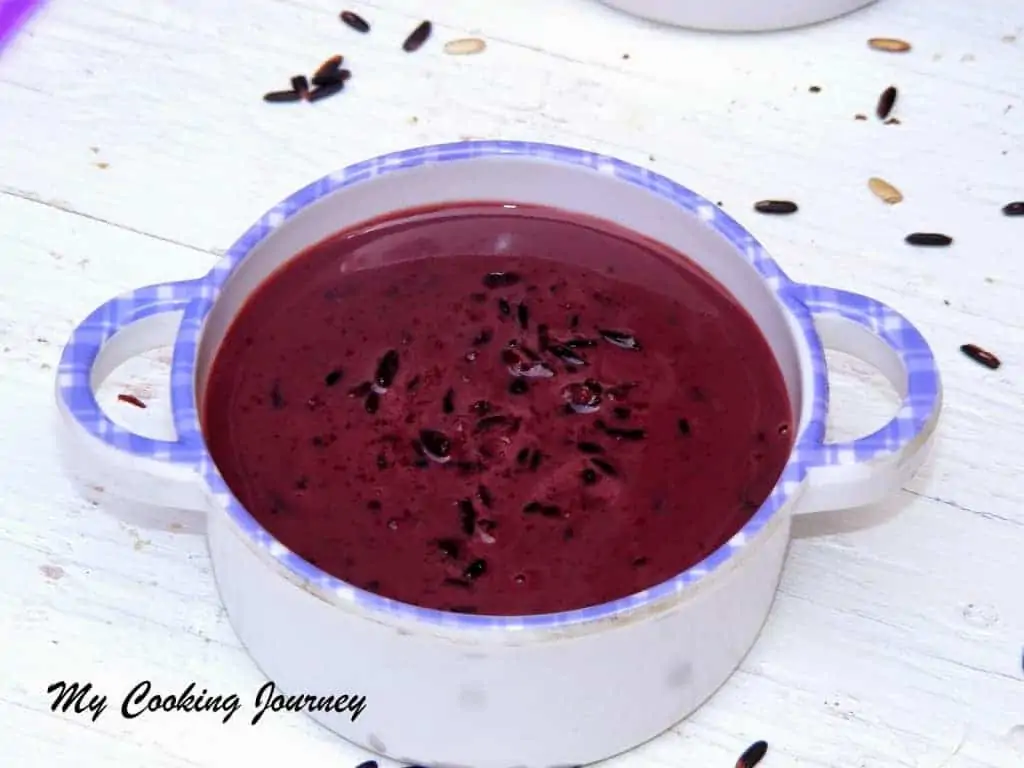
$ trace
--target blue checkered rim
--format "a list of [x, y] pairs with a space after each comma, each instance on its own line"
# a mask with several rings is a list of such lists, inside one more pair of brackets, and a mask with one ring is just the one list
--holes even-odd
[[[224, 258], [202, 279], [141, 288], [117, 297], [97, 309], [74, 331], [64, 351], [58, 373], [58, 394], [84, 429], [102, 442], [135, 456], [193, 466], [209, 486], [212, 495], [249, 539], [298, 577], [343, 602], [353, 602], [368, 609], [434, 624], [481, 629], [521, 629], [562, 626], [605, 618], [640, 607], [687, 588], [721, 566], [766, 526], [814, 466], [860, 463], [899, 449], [920, 435], [940, 402], [940, 381], [934, 358], [926, 340], [905, 318], [875, 300], [849, 292], [792, 283], [757, 240], [719, 208], [697, 194], [649, 170], [591, 152], [545, 144], [504, 141], [478, 141], [429, 146], [396, 152], [352, 165], [304, 187], [271, 209], [233, 245]], [[798, 323], [811, 354], [813, 381], [811, 416], [798, 435], [792, 456], [770, 496], [739, 532], [700, 563], [664, 583], [616, 601], [569, 612], [525, 617], [478, 616], [424, 609], [372, 594], [328, 575], [285, 548], [246, 511], [230, 492], [208, 453], [200, 432], [194, 382], [197, 350], [204, 322], [227, 278], [253, 248], [296, 213], [331, 193], [382, 175], [430, 164], [459, 162], [483, 157], [529, 158], [590, 169], [643, 188], [693, 214], [738, 249], [760, 273]], [[185, 310], [173, 352], [170, 395], [178, 439], [170, 442], [141, 437], [115, 424], [100, 410], [89, 382], [93, 363], [103, 344], [121, 328], [154, 313]], [[909, 374], [907, 394], [897, 415], [874, 434], [845, 443], [824, 444], [829, 389], [825, 357], [812, 321], [815, 314], [841, 315], [879, 335], [899, 354]]]

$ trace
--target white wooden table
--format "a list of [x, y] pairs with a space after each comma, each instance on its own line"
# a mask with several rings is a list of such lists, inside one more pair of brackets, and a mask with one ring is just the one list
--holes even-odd
[[[355, 6], [375, 27], [362, 37], [337, 22], [342, 5], [314, 0], [97, 0], [53, 3], [0, 56], [0, 670], [0, 763], [11, 768], [232, 766], [276, 759], [307, 766], [354, 766], [368, 756], [297, 714], [268, 716], [257, 726], [208, 714], [160, 713], [126, 721], [115, 709], [132, 684], [147, 678], [162, 692], [180, 692], [188, 683], [251, 700], [263, 680], [235, 637], [219, 605], [198, 520], [173, 515], [158, 524], [131, 514], [98, 488], [81, 496], [59, 469], [53, 431], [53, 371], [66, 335], [97, 303], [134, 286], [201, 274], [264, 209], [307, 181], [349, 163], [399, 148], [471, 137], [530, 139], [601, 150], [657, 170], [707, 194], [759, 235], [792, 277], [868, 293], [907, 314], [931, 341], [944, 373], [946, 404], [935, 455], [911, 484], [886, 507], [800, 522], [776, 606], [758, 645], [732, 680], [698, 713], [657, 741], [613, 762], [624, 768], [730, 766], [750, 741], [769, 740], [767, 767], [1024, 766], [1024, 251], [1024, 220], [1002, 217], [1002, 204], [1024, 197], [1024, 10], [1018, 0], [885, 0], [863, 12], [819, 28], [773, 35], [722, 37], [654, 27], [587, 0], [375, 1]], [[125, 365], [103, 388], [115, 417], [158, 436], [170, 434], [165, 392], [166, 355]], [[879, 426], [893, 409], [894, 397], [873, 372], [834, 356], [834, 435], [847, 437]], [[334, 53], [344, 53], [355, 75], [344, 94], [314, 105], [267, 105], [260, 97]], [[114, 702], [100, 719], [51, 711], [47, 687], [58, 680], [90, 682]], [[443, 55], [443, 41], [472, 34], [487, 38], [488, 50], [472, 58]], [[916, 230], [945, 231], [957, 239], [950, 249], [913, 249], [902, 236]], [[801, 213], [775, 219], [752, 212], [752, 201], [767, 197], [796, 199]], [[884, 125], [872, 115], [879, 91], [897, 84], [899, 125]], [[400, 41], [424, 17], [435, 21], [434, 38], [415, 55], [401, 52]], [[887, 207], [866, 189], [870, 176], [882, 176], [903, 190], [905, 202]], [[991, 372], [958, 352], [967, 341], [993, 350], [1005, 364]], [[902, 56], [868, 50], [869, 36], [905, 37], [915, 48]], [[118, 392], [132, 392], [149, 404], [145, 411], [114, 400]]]

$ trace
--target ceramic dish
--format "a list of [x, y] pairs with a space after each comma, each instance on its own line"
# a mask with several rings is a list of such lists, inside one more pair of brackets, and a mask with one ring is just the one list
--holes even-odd
[[[90, 480], [133, 500], [207, 512], [207, 533], [218, 589], [238, 635], [264, 673], [286, 692], [319, 695], [353, 691], [366, 696], [367, 709], [354, 723], [347, 713], [316, 712], [315, 719], [354, 743], [397, 760], [427, 765], [546, 768], [590, 763], [627, 750], [664, 731], [693, 711], [729, 677], [752, 646], [769, 611], [783, 565], [793, 515], [870, 504], [897, 490], [923, 460], [942, 405], [939, 374], [927, 343], [906, 319], [872, 298], [790, 281], [752, 235], [711, 202], [660, 175], [618, 160], [570, 148], [520, 142], [489, 141], [422, 147], [367, 160], [316, 181], [268, 211], [206, 276], [138, 289], [100, 306], [74, 331], [63, 353], [56, 384], [65, 438]], [[771, 496], [732, 539], [700, 563], [666, 582], [622, 600], [566, 613], [524, 617], [473, 616], [426, 610], [369, 594], [322, 572], [275, 541], [232, 496], [206, 450], [196, 406], [219, 341], [245, 298], [281, 263], [339, 229], [393, 210], [471, 199], [514, 200], [586, 213], [620, 224], [687, 254], [722, 283], [756, 320], [782, 370], [799, 425], [794, 450]], [[93, 392], [104, 375], [133, 354], [173, 344], [171, 391], [176, 441], [153, 440], [118, 427], [99, 407]], [[903, 399], [898, 415], [875, 433], [847, 443], [824, 443], [829, 399], [824, 346], [873, 363], [891, 380]]]
[[877, 0], [783, 0], [779, 2], [760, 2], [756, 0], [720, 0], [716, 2], [702, 2], [698, 0], [601, 0], [605, 4], [636, 16], [659, 22], [682, 27], [712, 31], [745, 32], [769, 31], [810, 25], [835, 18], [871, 4]]

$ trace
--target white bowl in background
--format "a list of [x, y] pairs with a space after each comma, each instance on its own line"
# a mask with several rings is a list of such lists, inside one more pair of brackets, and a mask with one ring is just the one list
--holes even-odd
[[770, 31], [810, 25], [832, 19], [871, 4], [877, 0], [717, 0], [710, 2], [706, 0], [600, 0], [605, 4], [632, 15], [654, 21], [677, 26], [712, 31], [743, 32]]

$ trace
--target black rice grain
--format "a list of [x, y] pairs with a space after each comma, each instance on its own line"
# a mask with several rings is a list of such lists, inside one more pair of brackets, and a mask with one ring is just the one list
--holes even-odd
[[584, 485], [589, 486], [594, 485], [600, 479], [594, 469], [586, 468], [581, 472], [581, 478]]
[[504, 287], [509, 287], [519, 283], [521, 279], [517, 273], [511, 272], [493, 272], [487, 274], [483, 279], [483, 285], [489, 289], [494, 289]]
[[439, 549], [446, 558], [453, 559], [458, 559], [460, 548], [459, 542], [454, 539], [440, 539], [437, 543]]
[[430, 429], [422, 429], [419, 434], [419, 441], [428, 458], [432, 458], [435, 460], [445, 460], [450, 456], [451, 446], [451, 441], [445, 434], [439, 431]]
[[488, 344], [493, 338], [493, 331], [488, 328], [484, 328], [472, 341], [472, 346], [482, 346]]
[[618, 475], [616, 468], [608, 462], [598, 458], [591, 458], [591, 463], [599, 469], [605, 475], [613, 477]]
[[557, 344], [549, 346], [548, 351], [566, 365], [575, 366], [583, 366], [588, 363], [584, 358], [576, 353], [567, 345]]
[[889, 86], [879, 96], [876, 107], [876, 115], [881, 120], [886, 120], [890, 115], [895, 105], [898, 94], [898, 92], [895, 86]]
[[550, 344], [549, 329], [546, 324], [539, 324], [537, 328], [537, 334], [538, 346], [541, 351], [546, 351]]
[[516, 418], [501, 414], [494, 414], [496, 415], [487, 416], [478, 420], [475, 426], [475, 432], [484, 432], [502, 426], [506, 426], [510, 428], [514, 431], [519, 426], [519, 422]]
[[677, 422], [677, 426], [679, 431], [681, 435], [688, 436], [691, 432], [691, 428], [690, 424], [688, 420], [684, 418], [680, 418]]
[[345, 24], [356, 31], [364, 34], [370, 32], [370, 25], [359, 15], [351, 11], [346, 10], [340, 13], [340, 20]]
[[532, 455], [529, 462], [529, 467], [530, 471], [537, 471], [540, 465], [543, 458], [542, 452], [538, 450], [535, 450]]
[[316, 85], [318, 79], [329, 78], [336, 75], [343, 61], [342, 55], [334, 55], [323, 62], [316, 70], [311, 81]]
[[736, 768], [754, 768], [762, 761], [766, 754], [768, 749], [768, 744], [764, 741], [757, 741], [747, 748], [738, 759], [736, 764]]
[[471, 500], [464, 499], [459, 502], [459, 516], [461, 529], [465, 535], [470, 536], [475, 532], [477, 520], [477, 512]]
[[606, 341], [618, 347], [629, 350], [639, 351], [641, 347], [639, 343], [633, 335], [626, 332], [606, 329], [607, 330], [598, 330], [599, 335]]
[[303, 99], [309, 96], [309, 82], [305, 75], [296, 75], [291, 78], [291, 84], [292, 90], [298, 93]]
[[449, 388], [445, 394], [442, 401], [442, 407], [443, 413], [448, 414], [453, 413], [455, 409], [454, 400], [454, 396], [455, 394], [453, 389]]
[[427, 40], [430, 36], [432, 31], [432, 25], [430, 21], [426, 20], [418, 25], [408, 36], [402, 44], [402, 49], [406, 52], [414, 52], [420, 48]]
[[325, 376], [324, 382], [327, 387], [333, 387], [343, 379], [343, 371], [340, 369], [334, 369]]
[[316, 74], [312, 77], [311, 81], [314, 86], [325, 86], [338, 84], [347, 82], [351, 77], [351, 71], [347, 69], [339, 69], [339, 70], [322, 74]]
[[953, 241], [952, 237], [939, 233], [929, 233], [919, 232], [910, 234], [905, 237], [905, 242], [911, 245], [931, 247], [945, 247], [951, 245]]
[[509, 393], [513, 395], [520, 395], [525, 394], [529, 391], [529, 386], [526, 380], [521, 378], [516, 378], [509, 384]]
[[287, 103], [300, 101], [303, 97], [302, 94], [292, 90], [286, 91], [275, 91], [266, 93], [263, 97], [263, 101], [270, 103]]
[[1024, 216], [1024, 201], [1015, 201], [1007, 204], [1002, 208], [1002, 212], [1005, 216], [1012, 217]]
[[595, 425], [606, 434], [614, 439], [619, 440], [636, 441], [645, 439], [646, 435], [646, 431], [641, 428], [621, 428], [608, 426], [605, 422], [598, 420]]
[[344, 82], [336, 82], [336, 83], [319, 86], [310, 91], [307, 98], [309, 102], [316, 102], [334, 95], [344, 89]]
[[516, 462], [521, 465], [525, 465], [529, 459], [530, 453], [530, 448], [524, 447], [517, 453], [516, 458]]
[[370, 392], [366, 397], [364, 405], [365, 411], [370, 414], [374, 414], [378, 412], [380, 403], [380, 395], [376, 392]]
[[502, 298], [503, 299], [499, 299], [497, 303], [499, 311], [503, 316], [509, 316], [511, 313], [511, 307], [508, 301]]
[[565, 346], [573, 349], [597, 347], [598, 343], [595, 339], [575, 338], [565, 342]]
[[788, 200], [763, 200], [755, 203], [754, 207], [755, 211], [763, 214], [780, 215], [785, 215], [792, 214], [798, 211], [798, 207], [796, 203]]
[[396, 350], [390, 350], [383, 355], [378, 364], [375, 374], [374, 380], [376, 385], [383, 389], [389, 388], [393, 383], [399, 368], [399, 356]]
[[271, 406], [274, 410], [280, 410], [284, 408], [286, 404], [286, 401], [281, 390], [280, 383], [281, 382], [275, 381], [272, 386], [269, 394]]
[[485, 574], [487, 570], [487, 564], [485, 560], [481, 559], [476, 559], [467, 566], [463, 574], [464, 578], [470, 581], [476, 580], [477, 579]]
[[585, 454], [595, 455], [604, 453], [604, 448], [600, 445], [596, 443], [587, 441], [582, 441], [577, 444], [578, 449]]
[[493, 495], [487, 487], [482, 484], [478, 486], [477, 495], [484, 507], [489, 508], [493, 508]]
[[992, 370], [1000, 369], [1001, 361], [997, 356], [990, 352], [974, 344], [965, 344], [960, 347], [960, 351], [969, 358], [978, 363]]
[[524, 303], [520, 303], [517, 308], [517, 319], [521, 328], [527, 331], [529, 324], [529, 312], [528, 308]]
[[367, 760], [355, 767], [358, 768], [378, 768], [378, 763], [374, 760]]
[[289, 511], [285, 500], [275, 494], [270, 497], [269, 502], [269, 510], [271, 514], [276, 515], [284, 513]]

